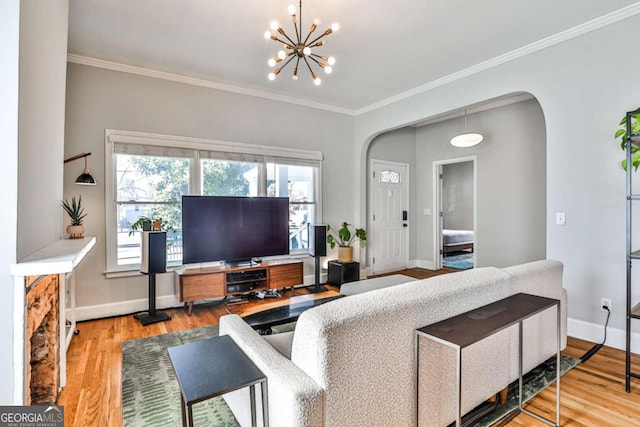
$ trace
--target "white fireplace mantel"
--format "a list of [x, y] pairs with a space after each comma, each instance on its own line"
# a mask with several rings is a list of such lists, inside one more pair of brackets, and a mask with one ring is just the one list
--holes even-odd
[[[26, 344], [25, 340], [26, 324], [26, 298], [25, 277], [55, 274], [59, 274], [60, 344], [60, 386], [64, 386], [66, 382], [66, 351], [73, 335], [75, 328], [75, 269], [95, 245], [96, 237], [86, 237], [81, 239], [62, 239], [34, 253], [18, 263], [11, 266], [11, 273], [14, 277], [14, 405], [24, 405], [26, 393], [25, 386], [26, 364]], [[66, 325], [66, 317], [67, 280], [71, 310], [71, 325]]]

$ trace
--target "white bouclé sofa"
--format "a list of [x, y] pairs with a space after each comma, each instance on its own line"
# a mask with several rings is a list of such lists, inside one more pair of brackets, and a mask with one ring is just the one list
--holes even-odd
[[[230, 335], [268, 378], [270, 426], [362, 426], [366, 427], [428, 425], [442, 426], [454, 421], [454, 398], [450, 388], [455, 374], [450, 356], [428, 351], [420, 351], [419, 404], [416, 404], [415, 329], [476, 308], [520, 292], [561, 299], [561, 347], [566, 347], [567, 294], [562, 285], [562, 263], [546, 260], [505, 268], [484, 267], [407, 283], [345, 297], [308, 310], [301, 315], [293, 332], [262, 337], [236, 315], [223, 316], [220, 321], [220, 334]], [[470, 410], [517, 378], [517, 324], [465, 350], [463, 370], [463, 411]], [[536, 315], [524, 323], [524, 370], [529, 370], [556, 353], [557, 344], [555, 308]], [[249, 394], [246, 388], [224, 396], [242, 427], [250, 425]]]

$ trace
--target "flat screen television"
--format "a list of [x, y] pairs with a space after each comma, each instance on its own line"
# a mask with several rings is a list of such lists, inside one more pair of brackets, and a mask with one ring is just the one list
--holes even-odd
[[223, 260], [229, 263], [249, 262], [253, 259], [268, 256], [289, 254], [289, 199], [278, 197], [237, 197], [215, 196], [182, 196], [182, 207], [183, 264], [188, 264], [210, 262]]

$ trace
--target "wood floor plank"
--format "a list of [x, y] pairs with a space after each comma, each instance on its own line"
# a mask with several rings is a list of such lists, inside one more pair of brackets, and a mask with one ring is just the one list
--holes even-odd
[[[97, 426], [122, 427], [121, 377], [122, 359], [121, 346], [124, 341], [169, 332], [199, 327], [218, 323], [220, 317], [228, 313], [223, 303], [196, 304], [191, 317], [183, 307], [165, 310], [173, 320], [144, 327], [130, 315], [82, 322], [78, 323], [79, 335], [75, 336], [67, 353], [67, 385], [62, 391], [57, 403], [65, 407], [65, 425], [82, 427]], [[631, 393], [624, 392], [624, 352], [605, 346], [585, 363], [579, 365], [564, 376], [561, 381], [561, 424], [568, 427], [603, 427], [640, 426], [640, 380], [633, 380]], [[555, 418], [555, 386], [551, 386], [530, 401], [530, 410]], [[235, 305], [229, 310], [242, 316], [287, 302], [292, 293], [288, 290], [282, 299], [274, 300], [253, 300], [245, 304]], [[580, 357], [592, 347], [593, 343], [569, 337], [565, 353], [574, 357]], [[409, 269], [398, 273], [418, 278], [425, 278], [457, 271], [452, 269], [443, 269], [436, 272], [420, 269]], [[545, 426], [547, 425], [525, 414], [519, 414], [508, 426]], [[306, 289], [297, 289], [296, 293], [301, 299], [316, 298], [333, 295], [339, 291], [338, 287], [328, 286], [329, 293], [309, 294]], [[640, 356], [634, 355], [632, 361], [636, 367], [636, 371], [640, 371]]]

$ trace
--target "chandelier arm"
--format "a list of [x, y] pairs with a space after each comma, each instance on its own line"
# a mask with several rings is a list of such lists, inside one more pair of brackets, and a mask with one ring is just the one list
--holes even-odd
[[288, 60], [286, 60], [286, 62], [280, 67], [278, 68], [281, 70], [285, 68], [293, 59], [295, 56], [291, 55], [293, 56], [290, 56]]
[[288, 43], [280, 39], [276, 36], [272, 36], [272, 40], [277, 41], [284, 44], [289, 45], [289, 44], [293, 45], [297, 44], [289, 38], [286, 33], [283, 32], [282, 35], [290, 42]]
[[312, 69], [308, 61], [307, 62], [307, 58], [306, 56], [304, 57], [303, 58], [309, 70], [313, 77], [313, 73], [314, 74]]
[[319, 65], [322, 68], [324, 64], [322, 64], [316, 59], [311, 56], [309, 56], [309, 58]]
[[307, 45], [309, 44], [307, 43], [310, 37], [317, 27], [312, 26], [311, 29], [306, 38], [304, 41], [304, 44]]
[[305, 41], [305, 44], [309, 46], [315, 43], [327, 35], [329, 35], [324, 32], [318, 37], [312, 41], [307, 44]]
[[311, 53], [310, 56], [312, 56], [322, 59], [320, 60], [325, 60], [325, 57], [321, 56], [323, 55], [314, 54], [316, 53]]

